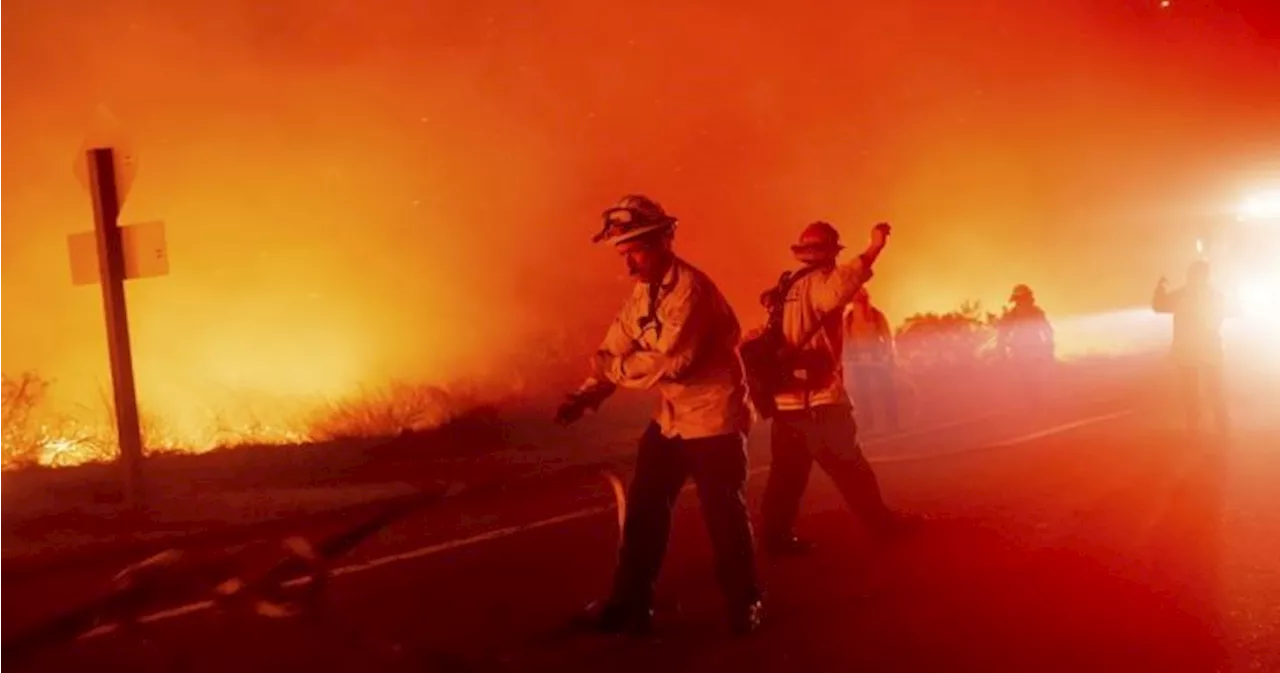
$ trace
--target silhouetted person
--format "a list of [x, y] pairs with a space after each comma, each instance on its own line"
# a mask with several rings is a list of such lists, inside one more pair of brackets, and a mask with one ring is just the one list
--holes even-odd
[[676, 219], [647, 197], [631, 195], [604, 212], [604, 228], [594, 239], [615, 245], [636, 284], [611, 326], [592, 362], [590, 376], [557, 412], [557, 420], [568, 425], [620, 387], [658, 390], [662, 398], [655, 416], [640, 440], [634, 476], [629, 488], [622, 543], [612, 591], [599, 616], [599, 627], [604, 631], [643, 633], [651, 628], [653, 591], [666, 552], [674, 504], [687, 478], [694, 479], [714, 552], [719, 583], [725, 597], [732, 629], [740, 634], [756, 630], [762, 617], [761, 595], [757, 583], [752, 532], [745, 500], [747, 469], [745, 436], [751, 422], [742, 367], [736, 351], [741, 332], [735, 313], [709, 277], [675, 255], [672, 249]]
[[853, 301], [845, 313], [844, 324], [847, 350], [845, 359], [850, 368], [858, 420], [869, 429], [876, 426], [877, 409], [881, 414], [888, 430], [895, 430], [898, 426], [897, 396], [894, 379], [895, 357], [893, 333], [886, 316], [871, 303], [865, 285], [855, 293]]
[[792, 529], [814, 460], [830, 476], [847, 503], [871, 531], [882, 535], [902, 529], [907, 520], [890, 510], [883, 501], [876, 478], [861, 449], [853, 408], [844, 384], [842, 356], [842, 314], [858, 290], [870, 279], [872, 265], [887, 243], [891, 227], [881, 223], [873, 229], [870, 246], [861, 255], [840, 265], [835, 262], [841, 249], [838, 232], [827, 222], [815, 222], [805, 229], [792, 251], [804, 267], [783, 277], [778, 286], [764, 295], [769, 309], [777, 302], [783, 302], [782, 331], [788, 348], [795, 354], [788, 360], [794, 367], [775, 398], [777, 410], [772, 420], [771, 437], [772, 467], [762, 503], [766, 551], [776, 555], [807, 552], [811, 544], [796, 537]]
[[1223, 387], [1223, 355], [1220, 331], [1226, 315], [1225, 298], [1210, 284], [1210, 269], [1206, 262], [1198, 261], [1189, 266], [1184, 287], [1168, 292], [1166, 279], [1161, 278], [1155, 290], [1152, 302], [1153, 309], [1158, 313], [1173, 314], [1173, 335], [1172, 354], [1180, 375], [1180, 388], [1188, 430], [1195, 432], [1199, 430], [1203, 397], [1208, 399], [1219, 433], [1226, 433], [1229, 429], [1229, 419]]
[[1013, 366], [1027, 401], [1031, 403], [1043, 402], [1044, 387], [1055, 363], [1055, 345], [1053, 328], [1042, 308], [1038, 306], [1033, 292], [1028, 285], [1020, 284], [1014, 287], [1010, 297], [1011, 306], [1006, 309], [997, 324], [998, 338], [997, 349]]

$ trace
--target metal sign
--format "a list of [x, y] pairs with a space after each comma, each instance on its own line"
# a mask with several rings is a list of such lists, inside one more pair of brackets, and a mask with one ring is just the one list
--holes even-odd
[[88, 149], [99, 147], [110, 147], [113, 151], [113, 161], [118, 205], [124, 202], [136, 176], [138, 168], [138, 157], [122, 125], [112, 112], [105, 105], [99, 104], [94, 112], [91, 132], [78, 149], [73, 167], [73, 172], [77, 180], [86, 190], [90, 189], [88, 164], [87, 163]]
[[[124, 261], [124, 278], [129, 279], [162, 276], [169, 274], [169, 262], [163, 221], [152, 221], [120, 227], [120, 232]], [[73, 286], [92, 285], [100, 282], [99, 257], [95, 232], [89, 231], [68, 235], [68, 242]]]
[[[131, 149], [124, 147], [116, 149], [113, 157], [117, 184], [119, 202], [123, 203], [136, 176], [138, 167], [137, 156]], [[81, 186], [88, 190], [89, 184], [87, 161], [87, 153], [90, 148], [111, 145], [118, 145], [118, 143], [94, 143], [86, 140], [81, 146], [78, 155], [78, 159], [73, 167], [73, 171]]]

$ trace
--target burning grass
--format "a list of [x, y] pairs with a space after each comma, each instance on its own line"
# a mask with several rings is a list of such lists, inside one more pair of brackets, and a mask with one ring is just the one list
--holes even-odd
[[0, 456], [4, 470], [31, 465], [61, 466], [109, 459], [112, 455], [101, 441], [103, 433], [67, 418], [58, 418], [50, 413], [46, 404], [50, 382], [29, 371], [14, 377], [4, 375], [2, 380], [3, 446]]
[[[207, 415], [194, 431], [176, 432], [154, 416], [142, 414], [143, 437], [148, 453], [201, 453], [221, 448], [244, 446], [293, 445], [396, 436], [428, 432], [447, 425], [482, 423], [484, 433], [501, 424], [495, 419], [497, 405], [513, 397], [539, 395], [535, 379], [507, 381], [508, 387], [457, 384], [448, 386], [396, 381], [381, 387], [358, 390], [342, 398], [316, 401], [292, 416], [269, 420], [249, 411], [237, 414], [220, 412]], [[995, 348], [996, 316], [974, 302], [967, 302], [951, 312], [912, 314], [896, 329], [898, 384], [901, 397], [914, 398], [969, 386], [982, 379], [996, 387], [1007, 363]], [[116, 454], [110, 401], [104, 398], [99, 410], [81, 409], [57, 410], [48, 397], [53, 383], [32, 372], [3, 377], [3, 468], [7, 470], [35, 466], [57, 467], [108, 461]], [[547, 355], [548, 360], [533, 370], [551, 372], [563, 369], [563, 357]], [[542, 385], [560, 386], [560, 381], [541, 380]]]
[[[459, 418], [473, 418], [492, 407], [494, 396], [485, 396], [479, 388], [457, 387], [394, 382], [382, 388], [358, 391], [347, 397], [326, 401], [286, 422], [273, 423], [248, 415], [211, 414], [206, 425], [195, 432], [176, 432], [154, 416], [142, 413], [143, 442], [148, 453], [202, 453], [222, 448], [304, 444], [366, 438], [389, 437], [432, 430]], [[117, 452], [110, 405], [105, 401], [101, 411], [95, 414], [86, 409], [56, 409], [48, 394], [54, 383], [31, 371], [14, 376], [3, 375], [3, 470], [33, 467], [62, 467], [113, 460]]]

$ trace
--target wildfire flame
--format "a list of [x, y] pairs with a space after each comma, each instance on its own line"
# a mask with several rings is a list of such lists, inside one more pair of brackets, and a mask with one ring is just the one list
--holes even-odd
[[[41, 425], [28, 432], [5, 432], [2, 450], [3, 464], [6, 469], [32, 464], [47, 467], [66, 467], [112, 460], [119, 454], [113, 426], [106, 422], [94, 424], [73, 421], [55, 425]], [[234, 432], [223, 430], [208, 430], [204, 432], [144, 432], [144, 444], [151, 451], [193, 453], [202, 453], [229, 446], [246, 445], [288, 445], [309, 441], [310, 437], [305, 430], [282, 427], [256, 427]]]
[[[4, 373], [34, 371], [58, 383], [48, 413], [6, 412], [3, 461], [61, 465], [110, 457], [115, 443], [100, 392], [110, 388], [100, 293], [68, 282], [66, 237], [92, 227], [90, 203], [71, 170], [100, 102], [109, 106], [136, 161], [120, 224], [163, 220], [172, 275], [128, 282], [129, 319], [139, 397], [149, 448], [201, 451], [224, 444], [285, 442], [316, 436], [316, 416], [370, 385], [398, 379], [441, 385], [475, 376], [487, 381], [538, 380], [554, 349], [580, 357], [600, 334], [625, 289], [607, 283], [620, 272], [615, 256], [588, 243], [601, 208], [632, 189], [648, 192], [681, 218], [678, 251], [716, 280], [748, 329], [759, 322], [758, 293], [794, 263], [788, 249], [805, 222], [830, 217], [855, 255], [872, 221], [889, 219], [897, 232], [872, 285], [873, 298], [898, 321], [913, 312], [950, 309], [966, 299], [1003, 299], [1012, 283], [1030, 283], [1052, 317], [1095, 313], [1132, 303], [1168, 256], [1164, 207], [1183, 209], [1182, 195], [1221, 167], [1226, 127], [1248, 153], [1274, 130], [1273, 96], [1255, 83], [1274, 69], [1274, 53], [1231, 32], [1238, 21], [1165, 21], [1187, 39], [1151, 40], [1150, 25], [1120, 19], [1106, 3], [1028, 3], [1025, 13], [984, 3], [843, 3], [837, 8], [659, 8], [600, 3], [527, 12], [515, 3], [386, 3], [368, 12], [344, 2], [82, 3], [71, 14], [58, 2], [28, 0], [6, 4], [4, 120], [12, 130], [4, 151]], [[454, 404], [424, 393], [421, 414], [384, 399], [388, 427], [434, 423]], [[1209, 3], [1180, 3], [1178, 14], [1214, 11]], [[602, 47], [623, 23], [627, 35]]]
[[[188, 416], [185, 423], [165, 423], [168, 419], [142, 413], [143, 448], [149, 452], [203, 453], [224, 447], [290, 445], [347, 438], [388, 436], [437, 427], [455, 416], [515, 391], [491, 384], [451, 388], [395, 383], [374, 390], [359, 390], [354, 394], [324, 402], [275, 402], [277, 414], [267, 417], [260, 413], [229, 414], [224, 412], [200, 417]], [[61, 467], [113, 460], [119, 452], [109, 408], [100, 414], [88, 414], [83, 407], [62, 407], [48, 395], [49, 383], [32, 374], [4, 379], [3, 467], [9, 469], [30, 465]]]

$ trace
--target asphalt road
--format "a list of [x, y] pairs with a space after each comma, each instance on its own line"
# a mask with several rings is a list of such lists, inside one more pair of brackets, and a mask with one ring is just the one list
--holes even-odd
[[[248, 671], [725, 670], [752, 671], [1280, 671], [1280, 419], [1265, 397], [1236, 399], [1237, 428], [1231, 442], [1190, 440], [1159, 397], [1092, 400], [1036, 413], [1009, 411], [869, 443], [868, 450], [893, 505], [935, 517], [920, 534], [888, 546], [872, 546], [822, 475], [811, 481], [800, 530], [820, 545], [810, 557], [762, 562], [771, 615], [764, 631], [739, 640], [726, 634], [695, 495], [683, 496], [660, 589], [658, 636], [651, 640], [563, 635], [562, 624], [609, 585], [618, 526], [607, 479], [597, 474], [549, 475], [543, 486], [428, 510], [396, 523], [343, 560], [309, 617], [276, 620], [205, 610], [176, 595], [162, 612], [134, 630], [113, 630], [34, 657], [12, 670]], [[17, 602], [5, 587], [5, 622], [75, 599], [109, 572], [104, 568], [33, 584]], [[752, 511], [757, 513], [766, 461], [755, 460], [751, 485]], [[245, 549], [240, 558], [258, 560], [274, 554], [274, 541]]]

